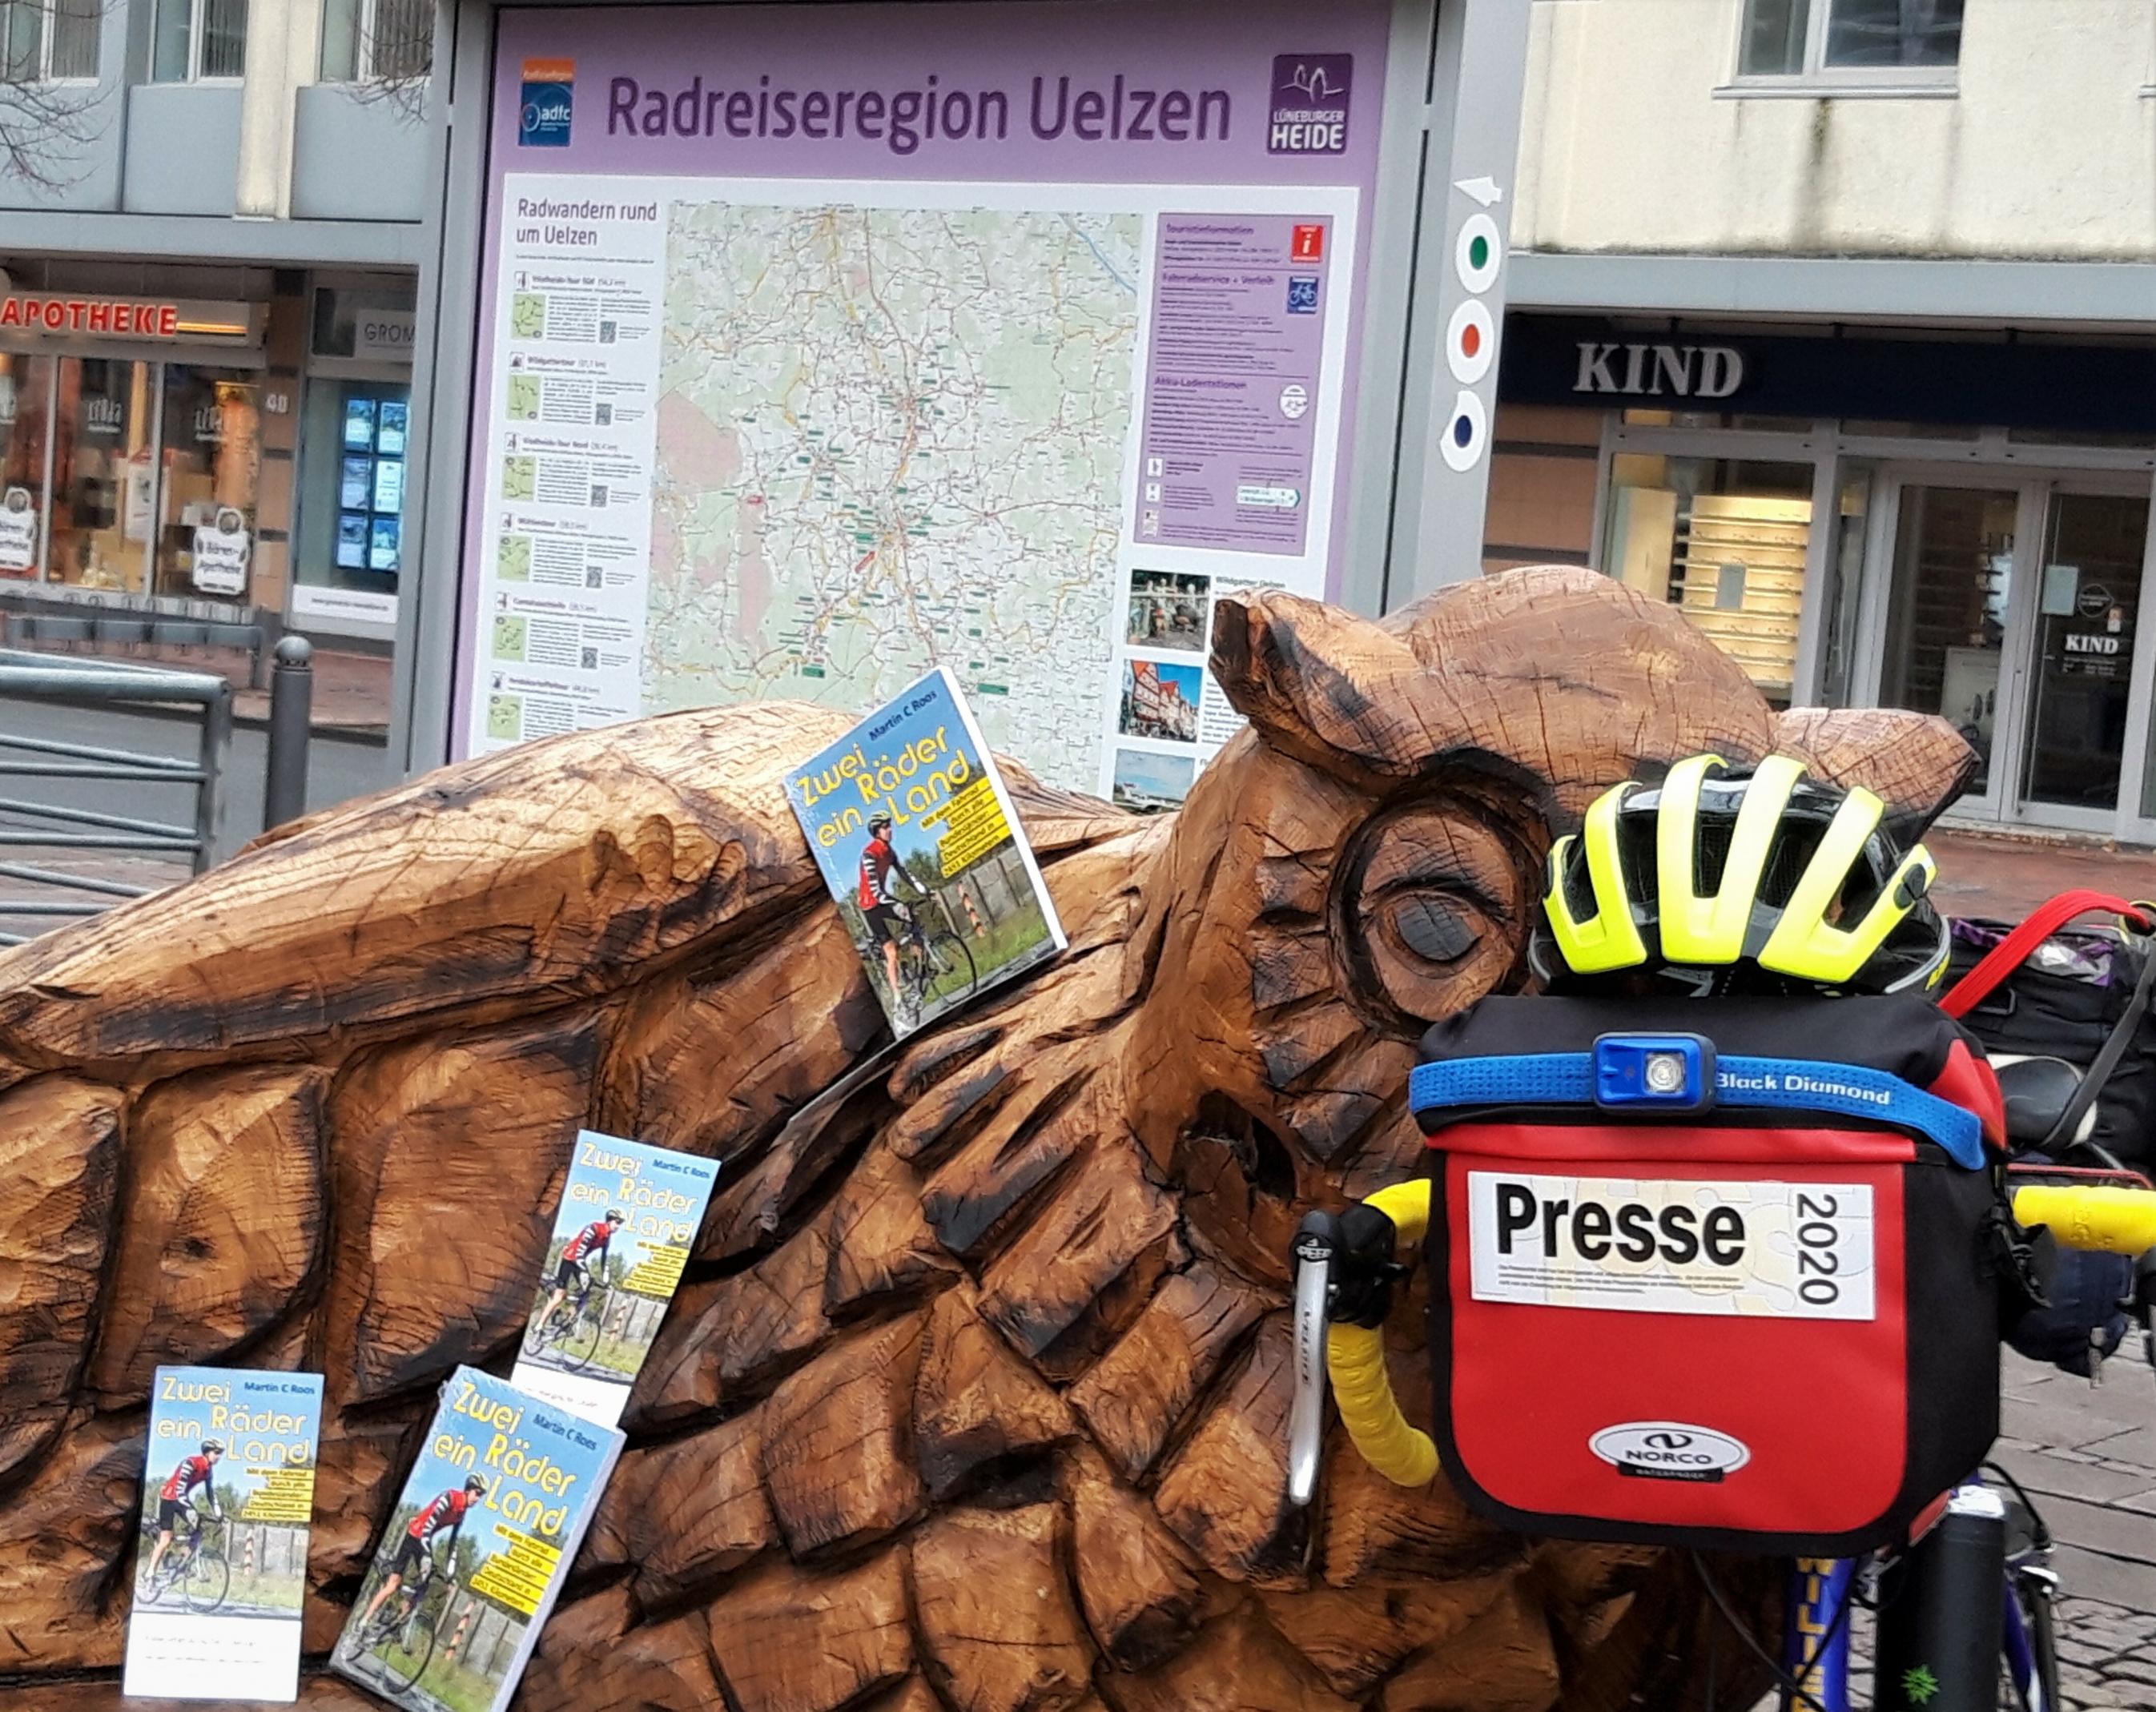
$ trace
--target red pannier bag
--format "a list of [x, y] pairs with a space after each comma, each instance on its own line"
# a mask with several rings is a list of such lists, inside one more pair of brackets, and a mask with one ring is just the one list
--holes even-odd
[[1703, 1000], [1494, 997], [1428, 1031], [1410, 1100], [1429, 1141], [1433, 1202], [1427, 1243], [1435, 1435], [1448, 1473], [1473, 1509], [1513, 1530], [1569, 1539], [1843, 1557], [1905, 1540], [1919, 1513], [1978, 1466], [1996, 1436], [1999, 1407], [1998, 1151], [2004, 1135], [1997, 1085], [1976, 1042], [1923, 997], [1895, 995]]

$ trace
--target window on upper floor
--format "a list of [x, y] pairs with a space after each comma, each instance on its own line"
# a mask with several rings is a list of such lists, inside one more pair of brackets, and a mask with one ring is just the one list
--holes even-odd
[[244, 76], [248, 12], [247, 0], [157, 0], [153, 28], [152, 79], [158, 83], [235, 79]]
[[1743, 0], [1743, 33], [1738, 59], [1738, 76], [1748, 79], [1811, 79], [1824, 81], [1933, 81], [1951, 78], [1958, 59], [1964, 0]]
[[0, 0], [0, 82], [18, 84], [95, 79], [98, 74], [101, 0]]
[[427, 77], [431, 69], [434, 17], [433, 0], [326, 0], [321, 76], [326, 82], [408, 83]]

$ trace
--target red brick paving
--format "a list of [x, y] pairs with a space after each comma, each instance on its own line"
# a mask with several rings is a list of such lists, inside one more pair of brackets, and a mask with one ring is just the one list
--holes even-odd
[[1945, 914], [2018, 920], [2047, 898], [2070, 889], [2086, 888], [2107, 891], [2128, 899], [2156, 899], [2156, 850], [2095, 840], [2059, 840], [1955, 829], [1933, 831], [1924, 841], [1939, 866], [1932, 896]]

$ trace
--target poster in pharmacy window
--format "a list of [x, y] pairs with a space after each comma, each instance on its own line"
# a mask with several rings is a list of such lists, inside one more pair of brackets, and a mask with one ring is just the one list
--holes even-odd
[[[1319, 597], [1337, 587], [1389, 8], [1372, 0], [1251, 0], [1229, 18], [1202, 0], [825, 8], [809, 33], [790, 8], [506, 9], [499, 29], [480, 309], [479, 413], [471, 447], [455, 745], [462, 754], [685, 705], [793, 696], [863, 711], [940, 664], [957, 675], [990, 744], [1053, 782], [1151, 808], [1172, 806], [1240, 723], [1204, 665], [1219, 597], [1266, 583]], [[628, 645], [504, 663], [480, 616], [604, 621]]]

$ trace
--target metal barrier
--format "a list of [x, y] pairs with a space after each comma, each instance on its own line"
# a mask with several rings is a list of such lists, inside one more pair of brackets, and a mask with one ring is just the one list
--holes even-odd
[[[232, 689], [223, 676], [165, 670], [91, 659], [0, 650], [0, 698], [56, 701], [101, 708], [192, 705], [202, 710], [198, 755], [192, 761], [167, 756], [0, 732], [0, 777], [193, 785], [196, 810], [192, 826], [0, 796], [0, 815], [13, 824], [0, 825], [0, 848], [185, 858], [192, 874], [208, 866], [218, 831], [223, 774], [232, 735]], [[0, 861], [0, 878], [89, 896], [0, 897], [0, 921], [85, 917], [158, 888], [12, 861]], [[22, 944], [28, 935], [0, 930], [0, 945]]]

